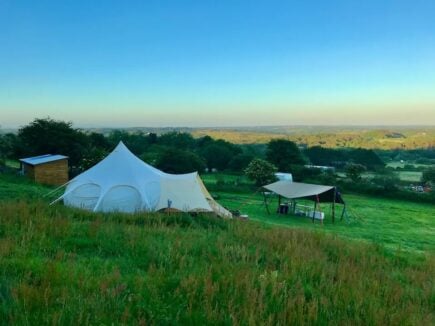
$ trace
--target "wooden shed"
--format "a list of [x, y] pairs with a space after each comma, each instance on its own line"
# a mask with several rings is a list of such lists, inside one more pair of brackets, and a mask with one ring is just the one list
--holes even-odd
[[47, 154], [48, 155], [44, 155], [20, 159], [21, 166], [21, 170], [22, 174], [26, 176], [32, 180], [39, 183], [51, 185], [62, 185], [68, 182], [68, 156]]

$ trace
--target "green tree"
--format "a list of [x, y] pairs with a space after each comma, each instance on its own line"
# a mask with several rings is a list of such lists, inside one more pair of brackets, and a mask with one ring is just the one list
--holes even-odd
[[168, 173], [173, 173], [177, 174], [182, 173], [199, 172], [203, 172], [205, 168], [205, 163], [199, 156], [192, 152], [182, 150], [173, 148], [168, 148], [162, 152], [160, 156], [157, 160], [156, 167], [161, 170]]
[[148, 147], [147, 151], [140, 155], [140, 159], [149, 164], [153, 166], [156, 166], [163, 152], [167, 151], [168, 149], [167, 147], [156, 145], [158, 144], [153, 144]]
[[249, 179], [253, 180], [257, 186], [261, 186], [267, 184], [276, 180], [275, 174], [277, 171], [277, 167], [267, 161], [261, 159], [255, 158], [257, 159], [252, 160], [249, 164], [245, 170], [245, 174], [247, 175]]
[[241, 153], [242, 152], [239, 146], [235, 145], [223, 140], [212, 141], [207, 143], [200, 151], [201, 156], [205, 159], [208, 168], [211, 169], [215, 168], [221, 171], [227, 169], [232, 158]]
[[212, 144], [202, 149], [201, 153], [205, 160], [209, 170], [215, 168], [220, 171], [226, 169], [229, 163], [233, 156], [233, 153], [227, 147], [216, 144]]
[[374, 170], [384, 167], [385, 164], [380, 158], [374, 151], [370, 149], [356, 148], [357, 149], [352, 149], [347, 153], [348, 157], [348, 161], [352, 161], [356, 163], [363, 164], [367, 169]]
[[107, 152], [104, 148], [98, 147], [88, 147], [83, 153], [82, 159], [80, 161], [78, 168], [79, 171], [83, 171], [88, 169], [92, 167], [98, 163], [102, 160], [108, 155], [108, 150]]
[[346, 160], [345, 154], [345, 150], [334, 149], [317, 146], [314, 146], [309, 148], [304, 151], [305, 155], [309, 158], [310, 162], [314, 165], [328, 166], [335, 165], [340, 165], [336, 162], [342, 162]]
[[107, 151], [113, 149], [109, 139], [102, 134], [100, 133], [93, 132], [89, 134], [88, 135], [88, 145], [95, 148], [102, 150], [106, 150]]
[[193, 149], [195, 146], [195, 140], [191, 134], [183, 132], [171, 132], [161, 135], [157, 140], [159, 145], [160, 145], [186, 150]]
[[149, 144], [151, 144], [152, 145], [157, 143], [157, 141], [158, 137], [156, 133], [152, 133], [152, 132], [148, 134], [148, 140]]
[[109, 134], [108, 139], [109, 143], [111, 144], [111, 148], [113, 148], [121, 141], [136, 155], [140, 155], [147, 151], [150, 144], [150, 139], [148, 135], [141, 132], [134, 132], [132, 133], [121, 130], [114, 130]]
[[4, 136], [1, 133], [0, 135], [0, 172], [3, 166], [5, 166], [6, 153], [4, 140], [3, 139]]
[[242, 154], [238, 154], [231, 159], [228, 165], [228, 168], [233, 171], [240, 172], [238, 171], [243, 171], [254, 158], [254, 156], [250, 154], [240, 153]]
[[363, 165], [355, 163], [348, 163], [345, 167], [346, 176], [355, 182], [360, 181], [362, 176], [362, 173], [366, 171], [366, 167]]
[[213, 138], [207, 135], [197, 139], [197, 141], [196, 142], [198, 147], [201, 148], [205, 147], [205, 146], [209, 145], [214, 142]]
[[43, 119], [36, 119], [29, 124], [19, 129], [18, 134], [20, 145], [19, 156], [32, 156], [46, 154], [62, 154], [69, 157], [70, 166], [77, 166], [82, 157], [82, 154], [87, 145], [87, 138], [85, 134], [79, 130], [73, 128], [71, 122], [67, 122], [47, 118]]
[[295, 143], [291, 141], [283, 139], [276, 139], [270, 141], [267, 146], [266, 155], [267, 160], [275, 165], [279, 170], [284, 172], [290, 170], [291, 165], [304, 165], [305, 161], [299, 149]]
[[0, 134], [0, 157], [4, 159], [9, 158], [17, 158], [17, 154], [16, 156], [17, 151], [20, 152], [22, 147], [18, 138], [18, 136], [12, 133], [7, 133], [3, 135]]

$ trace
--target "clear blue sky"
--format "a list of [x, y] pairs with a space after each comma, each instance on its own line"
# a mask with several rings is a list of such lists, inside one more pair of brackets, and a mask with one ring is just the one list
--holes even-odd
[[13, 127], [25, 124], [37, 117], [50, 116], [54, 118], [73, 121], [77, 126], [204, 126], [322, 124], [435, 124], [435, 1], [384, 1], [380, 0], [306, 1], [199, 1], [89, 1], [0, 0], [0, 126]]

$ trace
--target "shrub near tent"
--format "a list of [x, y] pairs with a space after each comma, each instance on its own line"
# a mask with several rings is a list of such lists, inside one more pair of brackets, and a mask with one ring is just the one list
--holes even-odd
[[264, 160], [260, 159], [253, 159], [245, 170], [246, 175], [252, 180], [257, 184], [255, 185], [260, 186], [265, 184], [276, 180], [275, 172], [277, 172], [277, 168], [272, 164]]
[[291, 170], [291, 165], [304, 165], [305, 161], [299, 149], [295, 143], [291, 141], [283, 139], [274, 139], [276, 140], [271, 140], [267, 146], [266, 156], [268, 161], [272, 163], [281, 171], [286, 171]]

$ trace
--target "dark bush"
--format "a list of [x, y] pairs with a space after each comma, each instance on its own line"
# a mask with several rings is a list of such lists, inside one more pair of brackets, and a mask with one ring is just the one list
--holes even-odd
[[157, 161], [156, 166], [159, 169], [164, 171], [164, 172], [177, 174], [182, 173], [199, 172], [203, 172], [205, 169], [205, 163], [199, 156], [192, 152], [170, 148], [163, 151]]

